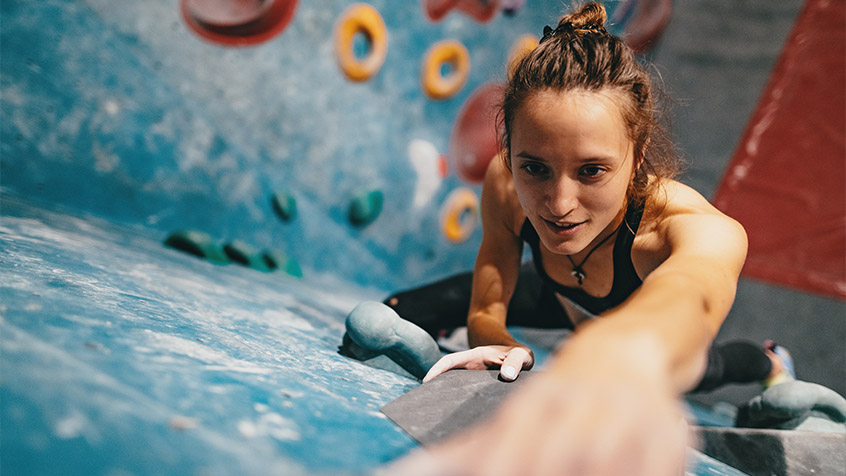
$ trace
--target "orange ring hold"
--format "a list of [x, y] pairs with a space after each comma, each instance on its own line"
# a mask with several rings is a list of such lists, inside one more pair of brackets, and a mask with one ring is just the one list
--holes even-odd
[[533, 35], [527, 34], [518, 38], [514, 43], [509, 53], [507, 69], [509, 79], [512, 75], [519, 61], [538, 46], [539, 40]]
[[[376, 9], [369, 4], [359, 3], [350, 6], [344, 13], [336, 26], [335, 35], [335, 49], [340, 68], [351, 81], [364, 81], [376, 74], [381, 67], [385, 59], [387, 50], [387, 31], [383, 19]], [[353, 49], [354, 36], [359, 33], [365, 35], [370, 45], [369, 51], [366, 57], [360, 60], [355, 55]]]
[[467, 240], [473, 232], [476, 227], [480, 208], [478, 199], [475, 193], [471, 190], [467, 188], [458, 188], [449, 195], [442, 210], [441, 223], [441, 227], [444, 234], [451, 243], [459, 243]]
[[[424, 92], [431, 98], [440, 100], [448, 98], [457, 93], [464, 85], [469, 75], [470, 63], [469, 53], [465, 46], [456, 40], [444, 40], [433, 45], [427, 52], [424, 58], [421, 79]], [[442, 73], [440, 68], [446, 63], [453, 65], [453, 71], [445, 77]]]

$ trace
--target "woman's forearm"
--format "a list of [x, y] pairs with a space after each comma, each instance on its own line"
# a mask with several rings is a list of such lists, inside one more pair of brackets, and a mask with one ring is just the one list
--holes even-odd
[[507, 330], [504, 317], [500, 317], [495, 314], [500, 313], [505, 313], [504, 310], [482, 311], [471, 312], [468, 318], [468, 337], [470, 348], [484, 345], [519, 345]]

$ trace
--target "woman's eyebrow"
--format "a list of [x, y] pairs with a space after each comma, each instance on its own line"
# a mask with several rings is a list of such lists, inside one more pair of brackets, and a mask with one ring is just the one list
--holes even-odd
[[[600, 154], [598, 155], [593, 155], [575, 159], [574, 162], [582, 164], [595, 163], [607, 163], [616, 162], [617, 158], [611, 155]], [[514, 157], [541, 162], [547, 162], [544, 158], [525, 152], [520, 152]]]
[[541, 157], [535, 156], [526, 152], [521, 152], [516, 155], [516, 157], [537, 161], [546, 162], [544, 161], [546, 160]]

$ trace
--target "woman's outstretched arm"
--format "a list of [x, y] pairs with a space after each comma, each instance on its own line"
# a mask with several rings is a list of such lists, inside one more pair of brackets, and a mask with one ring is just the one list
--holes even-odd
[[683, 206], [669, 205], [657, 230], [659, 239], [666, 243], [664, 258], [652, 265], [640, 289], [621, 305], [599, 319], [582, 326], [542, 372], [513, 393], [489, 420], [405, 463], [413, 475], [443, 474], [499, 476], [512, 475], [610, 474], [632, 476], [665, 476], [682, 474], [688, 439], [679, 397], [682, 392], [694, 386], [704, 368], [707, 348], [731, 306], [746, 250], [746, 236], [739, 224], [715, 210], [693, 191], [681, 187], [675, 197]]

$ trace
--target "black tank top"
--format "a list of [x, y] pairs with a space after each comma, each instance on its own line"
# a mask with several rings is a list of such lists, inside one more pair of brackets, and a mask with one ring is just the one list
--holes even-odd
[[544, 269], [541, 256], [539, 236], [527, 218], [524, 222], [519, 236], [531, 246], [533, 261], [537, 272], [545, 282], [549, 284], [555, 292], [567, 298], [580, 306], [592, 314], [598, 315], [620, 304], [626, 299], [641, 285], [642, 281], [637, 274], [631, 259], [631, 251], [635, 235], [638, 229], [643, 213], [643, 206], [630, 205], [627, 209], [623, 223], [620, 228], [614, 244], [613, 255], [613, 278], [612, 289], [606, 297], [593, 297], [580, 288], [564, 286], [551, 278]]

